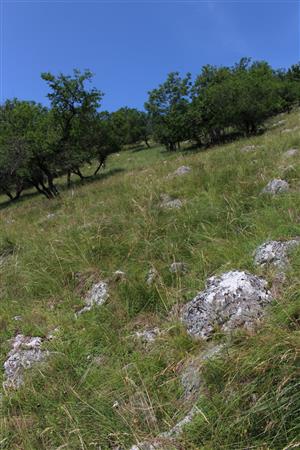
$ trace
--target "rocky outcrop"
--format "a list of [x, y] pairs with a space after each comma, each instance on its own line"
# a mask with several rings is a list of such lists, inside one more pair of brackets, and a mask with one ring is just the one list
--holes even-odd
[[24, 371], [45, 360], [49, 353], [49, 352], [42, 349], [42, 338], [26, 336], [19, 334], [12, 341], [12, 348], [8, 355], [8, 357], [4, 364], [5, 377], [4, 388], [18, 389], [24, 383]]
[[273, 179], [275, 180], [271, 180], [262, 191], [263, 194], [269, 194], [274, 195], [284, 193], [288, 191], [289, 191], [289, 185], [287, 181], [279, 179]]
[[76, 314], [79, 315], [90, 310], [95, 306], [100, 306], [106, 302], [106, 301], [109, 297], [108, 289], [108, 285], [105, 281], [101, 281], [97, 283], [88, 291], [88, 292], [84, 300], [86, 306], [85, 306]]
[[244, 271], [232, 271], [224, 273], [220, 276], [215, 276], [208, 279], [206, 289], [198, 294], [191, 302], [184, 306], [182, 313], [182, 319], [185, 324], [190, 335], [202, 338], [207, 339], [217, 330], [228, 332], [239, 327], [244, 327], [248, 329], [252, 329], [254, 324], [263, 314], [264, 308], [271, 302], [272, 298], [271, 294], [267, 287], [267, 282], [263, 279]]
[[284, 269], [288, 266], [289, 262], [288, 257], [289, 253], [294, 249], [300, 244], [300, 238], [296, 238], [291, 240], [285, 241], [267, 241], [257, 248], [254, 254], [254, 264], [264, 267], [270, 265], [272, 265], [280, 270]]

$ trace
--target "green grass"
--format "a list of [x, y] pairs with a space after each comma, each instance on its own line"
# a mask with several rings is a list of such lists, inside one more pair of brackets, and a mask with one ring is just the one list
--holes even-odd
[[[300, 157], [284, 159], [283, 152], [292, 147], [300, 147], [300, 132], [280, 134], [282, 127], [271, 130], [260, 136], [197, 152], [168, 153], [158, 147], [138, 151], [130, 150], [111, 157], [103, 174], [82, 184], [75, 182], [71, 190], [64, 190], [60, 198], [50, 201], [32, 194], [24, 197], [20, 202], [3, 207], [1, 211], [0, 254], [6, 258], [0, 269], [0, 362], [2, 366], [10, 347], [8, 340], [18, 333], [44, 337], [58, 326], [57, 338], [44, 344], [52, 353], [47, 363], [27, 373], [25, 385], [18, 391], [3, 397], [0, 413], [0, 448], [29, 450], [46, 449], [111, 449], [118, 445], [128, 448], [132, 443], [155, 436], [173, 426], [190, 407], [183, 401], [179, 375], [182, 363], [205, 348], [205, 343], [194, 342], [170, 313], [171, 309], [191, 299], [203, 287], [208, 276], [230, 269], [246, 269], [272, 280], [272, 271], [263, 272], [253, 266], [252, 254], [256, 246], [269, 239], [286, 238], [300, 235]], [[300, 251], [295, 251], [287, 280], [273, 306], [268, 319], [256, 335], [240, 332], [228, 339], [228, 354], [207, 364], [203, 372], [206, 394], [197, 403], [202, 412], [186, 430], [178, 445], [185, 449], [281, 449], [299, 448], [299, 359], [300, 345], [299, 326], [300, 308], [299, 295]], [[75, 313], [83, 304], [83, 294], [94, 280], [108, 278], [118, 269], [127, 272], [126, 282], [110, 282], [110, 301], [76, 319]], [[288, 194], [271, 198], [258, 194], [271, 178], [287, 178], [292, 188]], [[134, 332], [147, 326], [158, 326], [165, 331], [153, 345], [147, 347], [133, 338]], [[162, 192], [185, 201], [181, 210], [162, 210], [159, 206]], [[185, 276], [172, 275], [167, 268], [174, 261], [184, 261], [190, 269]], [[154, 286], [148, 288], [144, 279], [152, 266], [161, 274]], [[182, 165], [189, 165], [193, 171], [185, 176], [172, 178], [166, 176]], [[286, 116], [285, 129], [299, 124], [299, 111]], [[253, 152], [244, 154], [239, 150], [250, 143], [262, 146]], [[22, 321], [13, 320], [16, 315], [22, 316]]]

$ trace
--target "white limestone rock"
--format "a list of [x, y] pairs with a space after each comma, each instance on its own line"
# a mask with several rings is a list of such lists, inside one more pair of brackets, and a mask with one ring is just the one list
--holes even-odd
[[85, 306], [76, 314], [79, 315], [90, 310], [94, 307], [103, 305], [109, 297], [108, 289], [108, 285], [105, 281], [101, 281], [97, 283], [88, 291], [88, 292], [84, 300], [86, 306]]
[[12, 348], [8, 355], [8, 357], [4, 364], [5, 380], [3, 384], [5, 389], [6, 388], [18, 389], [24, 382], [24, 371], [45, 360], [49, 353], [48, 351], [42, 349], [42, 338], [26, 336], [19, 334], [12, 341]]
[[269, 194], [274, 195], [284, 193], [289, 191], [289, 185], [287, 181], [280, 179], [274, 179], [270, 181], [262, 191], [263, 194]]
[[254, 254], [254, 262], [256, 265], [264, 267], [265, 266], [272, 265], [277, 268], [282, 270], [286, 268], [289, 264], [288, 257], [289, 253], [294, 249], [300, 244], [300, 238], [299, 237], [286, 241], [267, 241], [257, 248]]
[[272, 300], [272, 296], [267, 287], [267, 282], [263, 279], [247, 272], [234, 270], [224, 273], [219, 276], [214, 276], [208, 279], [206, 289], [198, 294], [194, 299], [183, 307], [182, 315], [182, 319], [186, 326], [189, 334], [196, 337], [207, 339], [218, 329], [224, 332], [229, 332], [239, 327], [243, 327], [247, 329], [252, 329], [254, 324], [263, 316], [264, 309]]

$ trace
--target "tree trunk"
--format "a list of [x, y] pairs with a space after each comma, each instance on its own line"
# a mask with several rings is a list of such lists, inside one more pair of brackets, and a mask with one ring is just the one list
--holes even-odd
[[67, 187], [70, 188], [71, 184], [71, 172], [72, 171], [68, 170], [67, 175]]

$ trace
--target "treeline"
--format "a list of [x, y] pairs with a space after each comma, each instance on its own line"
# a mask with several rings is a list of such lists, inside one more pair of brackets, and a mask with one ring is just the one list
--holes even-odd
[[248, 58], [243, 58], [240, 62], [232, 67], [216, 67], [209, 65], [204, 66], [193, 83], [189, 74], [182, 78], [177, 71], [169, 74], [167, 80], [156, 89], [149, 92], [149, 98], [145, 106], [148, 112], [152, 127], [153, 138], [164, 145], [170, 150], [180, 149], [180, 143], [187, 140], [195, 141], [199, 146], [221, 142], [229, 136], [242, 134], [249, 135], [257, 132], [267, 118], [277, 113], [285, 111], [289, 112], [293, 106], [300, 103], [300, 64], [293, 65], [289, 70], [273, 70], [267, 62], [253, 62]]
[[73, 76], [45, 74], [41, 76], [49, 86], [50, 108], [34, 102], [9, 100], [0, 106], [0, 192], [13, 200], [19, 197], [25, 188], [34, 187], [49, 199], [59, 195], [55, 179], [66, 174], [69, 185], [72, 173], [83, 179], [82, 168], [85, 164], [97, 161], [94, 174], [103, 166], [108, 155], [130, 145], [144, 141], [148, 148], [150, 139], [164, 145], [170, 151], [176, 150], [184, 140], [194, 142], [199, 146], [205, 146], [220, 142], [232, 135], [257, 133], [267, 118], [282, 111], [290, 111], [293, 106], [300, 104], [300, 64], [293, 65], [289, 70], [274, 70], [265, 62], [252, 62], [246, 57], [233, 67], [204, 66], [193, 83], [190, 73], [183, 77], [176, 72], [169, 74], [166, 81], [157, 88], [149, 92], [149, 97], [145, 107], [146, 112], [124, 107], [113, 113], [100, 112], [103, 93], [97, 89], [89, 87], [92, 77], [92, 72], [75, 70]]

